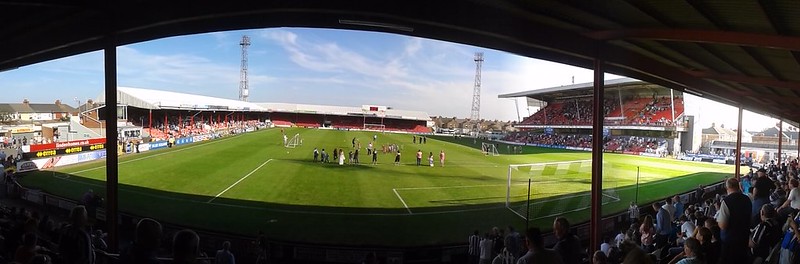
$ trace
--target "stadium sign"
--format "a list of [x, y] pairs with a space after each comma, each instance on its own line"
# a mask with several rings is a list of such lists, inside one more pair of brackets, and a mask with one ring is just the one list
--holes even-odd
[[105, 144], [106, 141], [105, 138], [92, 138], [94, 139], [78, 140], [63, 142], [57, 142], [53, 143], [43, 144], [30, 145], [28, 152], [36, 152], [44, 150], [62, 149], [64, 148], [77, 147], [91, 145]]
[[153, 150], [162, 148], [166, 148], [168, 143], [167, 141], [156, 141], [154, 142], [150, 142], [149, 146], [149, 150]]
[[27, 172], [31, 171], [35, 171], [39, 170], [38, 166], [34, 162], [30, 161], [21, 161], [17, 163], [17, 167], [16, 171], [19, 173]]
[[57, 149], [53, 149], [37, 151], [33, 152], [23, 153], [23, 157], [30, 159], [36, 158], [40, 158], [59, 155], [75, 154], [77, 153], [89, 151], [100, 150], [105, 149], [105, 143], [101, 143], [99, 144], [87, 145], [74, 147], [70, 147]]

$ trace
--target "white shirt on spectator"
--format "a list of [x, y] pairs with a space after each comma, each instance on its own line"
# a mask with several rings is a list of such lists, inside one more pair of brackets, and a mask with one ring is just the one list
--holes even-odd
[[727, 223], [730, 216], [730, 213], [728, 208], [724, 200], [721, 203], [719, 210], [717, 211], [715, 217], [714, 217], [718, 223], [723, 222]]
[[787, 199], [791, 201], [790, 206], [795, 209], [800, 209], [800, 191], [798, 191], [798, 188], [792, 188], [790, 192], [787, 198]]
[[611, 244], [610, 244], [606, 242], [602, 243], [600, 247], [600, 251], [601, 251], [608, 257], [612, 248]]
[[491, 258], [493, 246], [493, 242], [491, 239], [485, 238], [480, 242], [480, 259], [485, 260], [490, 260]]
[[686, 239], [694, 233], [695, 225], [690, 221], [685, 221], [681, 226], [681, 231], [683, 234], [683, 238]]
[[625, 239], [625, 234], [622, 232], [620, 232], [615, 238], [614, 240], [617, 247], [621, 246]]
[[670, 222], [672, 222], [675, 220], [674, 217], [674, 216], [676, 209], [673, 204], [666, 204], [662, 205], [662, 208], [668, 211], [670, 218]]

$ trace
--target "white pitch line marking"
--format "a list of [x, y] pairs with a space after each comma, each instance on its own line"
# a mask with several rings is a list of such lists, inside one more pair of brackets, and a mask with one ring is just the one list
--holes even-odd
[[264, 162], [253, 170], [235, 182], [219, 193], [214, 197], [210, 199], [207, 203], [210, 203], [236, 185], [242, 181], [247, 178], [265, 165], [273, 160], [274, 159], [268, 159], [268, 160]]
[[397, 191], [397, 190], [393, 188], [393, 191], [402, 203], [407, 210], [409, 214], [413, 214], [413, 213], [410, 209], [406, 203]]

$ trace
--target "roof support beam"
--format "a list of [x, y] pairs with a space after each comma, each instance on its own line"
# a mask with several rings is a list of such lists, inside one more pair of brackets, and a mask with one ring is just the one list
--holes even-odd
[[783, 81], [772, 78], [753, 77], [749, 76], [733, 74], [725, 74], [708, 71], [696, 71], [685, 71], [689, 74], [695, 77], [701, 78], [721, 80], [734, 82], [743, 83], [766, 86], [777, 88], [786, 89], [794, 91], [800, 91], [800, 82], [787, 81]]
[[584, 36], [597, 40], [641, 39], [646, 39], [666, 41], [687, 42], [718, 44], [764, 48], [782, 49], [794, 51], [800, 51], [800, 37], [794, 37], [754, 33], [708, 30], [684, 29], [672, 29], [650, 28], [648, 29], [630, 29], [597, 31], [584, 33]]

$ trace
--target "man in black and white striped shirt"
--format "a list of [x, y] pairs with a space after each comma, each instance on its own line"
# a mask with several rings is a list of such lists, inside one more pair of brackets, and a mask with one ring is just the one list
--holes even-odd
[[469, 262], [470, 264], [474, 264], [478, 263], [479, 259], [480, 251], [480, 241], [481, 239], [478, 230], [475, 230], [472, 235], [468, 237], [469, 248], [468, 252], [469, 258]]

